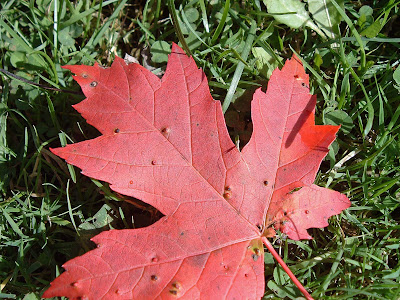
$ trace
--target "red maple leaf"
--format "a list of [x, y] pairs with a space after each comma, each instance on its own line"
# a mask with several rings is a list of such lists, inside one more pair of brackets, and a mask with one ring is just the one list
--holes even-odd
[[64, 264], [66, 271], [53, 281], [42, 297], [65, 296], [74, 299], [166, 299], [183, 297], [187, 299], [257, 299], [263, 296], [265, 287], [263, 249], [263, 242], [270, 245], [266, 238], [279, 230], [292, 239], [309, 239], [307, 228], [328, 226], [327, 219], [350, 206], [350, 202], [345, 195], [313, 184], [317, 170], [336, 134], [338, 126], [314, 125], [314, 109], [317, 97], [309, 95], [308, 78], [301, 64], [295, 57], [286, 62], [282, 70], [275, 70], [270, 80], [267, 92], [256, 91], [252, 104], [253, 135], [248, 143], [240, 153], [229, 137], [220, 103], [212, 99], [205, 75], [177, 45], [173, 45], [166, 72], [161, 80], [149, 71], [137, 64], [126, 65], [122, 59], [117, 57], [111, 68], [104, 69], [99, 66], [65, 66], [72, 72], [88, 98], [73, 107], [103, 134], [94, 139], [51, 150], [56, 154], [81, 169], [83, 174], [110, 183], [111, 189], [122, 194], [135, 197], [155, 207], [166, 216], [147, 228], [106, 231], [92, 238], [99, 247]]

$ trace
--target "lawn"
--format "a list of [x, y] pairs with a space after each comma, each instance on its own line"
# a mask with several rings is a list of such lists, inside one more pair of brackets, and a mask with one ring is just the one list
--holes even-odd
[[[153, 223], [161, 216], [157, 210], [135, 199], [127, 199], [111, 191], [106, 184], [81, 175], [80, 170], [69, 165], [50, 152], [49, 148], [89, 139], [100, 135], [70, 106], [85, 99], [70, 73], [60, 67], [69, 64], [80, 64], [110, 66], [116, 56], [134, 59], [157, 75], [163, 75], [172, 42], [178, 43], [206, 73], [213, 98], [222, 102], [229, 131], [233, 140], [242, 148], [249, 139], [252, 128], [249, 109], [252, 93], [259, 87], [265, 88], [273, 69], [279, 67], [295, 53], [300, 57], [310, 78], [310, 91], [317, 95], [316, 120], [317, 124], [342, 124], [338, 135], [322, 165], [315, 184], [340, 191], [350, 198], [352, 206], [341, 214], [330, 219], [330, 225], [326, 228], [308, 230], [315, 239], [308, 241], [293, 241], [280, 234], [270, 241], [297, 277], [315, 299], [400, 299], [400, 118], [400, 37], [399, 0], [350, 1], [327, 0], [328, 8], [321, 1], [279, 0], [219, 1], [215, 0], [169, 1], [156, 0], [134, 1], [5, 0], [0, 3], [1, 94], [0, 116], [0, 298], [33, 300], [38, 298], [61, 272], [63, 263], [94, 248], [90, 238], [104, 230], [143, 227]], [[267, 251], [265, 257], [266, 289], [264, 299], [294, 299], [302, 295]]]

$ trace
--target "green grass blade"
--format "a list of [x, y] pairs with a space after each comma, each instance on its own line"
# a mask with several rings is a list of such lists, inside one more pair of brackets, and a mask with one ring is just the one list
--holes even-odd
[[[235, 72], [232, 79], [231, 84], [229, 88], [226, 96], [222, 106], [223, 112], [226, 112], [231, 102], [236, 91], [237, 86], [241, 77], [245, 65], [241, 60], [237, 65]], [[241, 54], [241, 56], [243, 60], [247, 60], [249, 54], [253, 45], [253, 42], [255, 38], [256, 28], [257, 30], [256, 22], [252, 20], [251, 26], [248, 32], [248, 35], [246, 41], [245, 46]]]

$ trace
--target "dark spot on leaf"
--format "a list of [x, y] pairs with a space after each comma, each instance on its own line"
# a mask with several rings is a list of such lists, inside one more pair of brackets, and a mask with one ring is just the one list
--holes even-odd
[[259, 256], [260, 256], [261, 252], [260, 254], [260, 249], [258, 248], [254, 248], [253, 250], [256, 255]]
[[283, 212], [284, 216], [287, 216], [287, 212], [285, 211]]
[[229, 270], [229, 266], [225, 265], [224, 264], [224, 269], [227, 270]]
[[151, 163], [152, 165], [156, 165], [157, 164], [156, 160], [152, 160]]
[[158, 280], [158, 276], [156, 275], [151, 275], [151, 280], [153, 281], [157, 281]]
[[263, 230], [263, 225], [261, 224], [256, 224], [256, 226], [260, 232]]
[[85, 74], [80, 75], [83, 77], [81, 78], [88, 78], [88, 76], [89, 75]]
[[268, 181], [266, 180], [264, 181], [263, 182], [264, 186], [268, 186]]
[[169, 293], [175, 296], [179, 293], [175, 290], [170, 290]]
[[181, 288], [181, 284], [178, 282], [174, 282], [173, 284], [172, 282], [172, 287], [177, 288], [175, 289], [180, 289]]
[[295, 74], [297, 75], [294, 75], [294, 78], [297, 79], [299, 78], [299, 75]]
[[119, 133], [120, 132], [119, 128], [115, 128], [114, 131], [114, 133]]
[[157, 258], [156, 256], [151, 259], [151, 260], [153, 263], [158, 262], [158, 256]]
[[245, 277], [249, 277], [249, 274], [245, 273], [244, 275]]
[[223, 195], [223, 197], [227, 200], [231, 198], [232, 197], [232, 193], [228, 191], [229, 192], [225, 192]]
[[257, 261], [259, 257], [258, 255], [254, 254], [252, 254], [252, 257], [253, 261]]
[[305, 210], [305, 213], [308, 214], [309, 214], [309, 210]]
[[302, 82], [302, 86], [308, 88], [309, 88], [308, 84], [307, 86], [304, 82]]
[[230, 186], [226, 186], [225, 189], [227, 191], [231, 191], [231, 187]]
[[70, 285], [73, 287], [77, 287], [78, 283], [76, 282], [72, 282]]
[[92, 87], [95, 87], [99, 84], [95, 81], [94, 81], [90, 83], [91, 88]]
[[183, 232], [181, 232], [180, 235], [182, 236], [186, 233]]
[[161, 131], [163, 134], [167, 134], [170, 133], [170, 128], [166, 127], [161, 130]]

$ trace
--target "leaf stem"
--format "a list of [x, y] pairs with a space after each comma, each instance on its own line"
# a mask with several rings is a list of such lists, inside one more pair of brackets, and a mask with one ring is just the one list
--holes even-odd
[[296, 286], [297, 286], [301, 293], [309, 300], [314, 300], [311, 296], [299, 281], [292, 272], [286, 264], [278, 254], [273, 247], [266, 237], [262, 236], [264, 237], [261, 238], [264, 244], [273, 256], [282, 267]]

